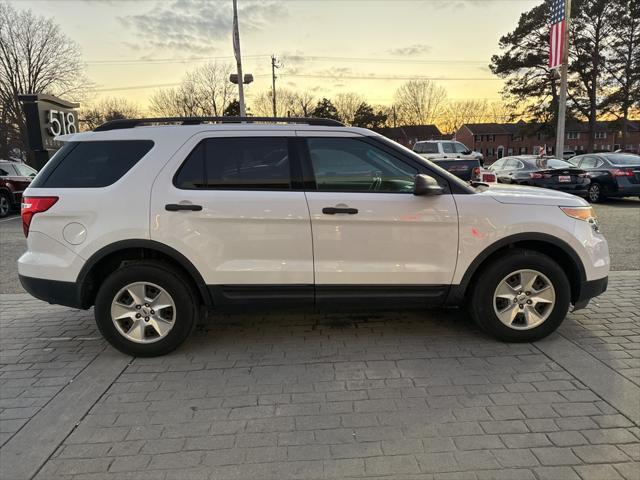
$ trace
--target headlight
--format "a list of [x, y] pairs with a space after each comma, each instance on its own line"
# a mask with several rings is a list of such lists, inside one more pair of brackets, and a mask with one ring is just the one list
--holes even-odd
[[595, 231], [599, 231], [597, 219], [594, 209], [590, 205], [585, 207], [560, 207], [561, 210], [568, 216], [572, 218], [590, 223]]

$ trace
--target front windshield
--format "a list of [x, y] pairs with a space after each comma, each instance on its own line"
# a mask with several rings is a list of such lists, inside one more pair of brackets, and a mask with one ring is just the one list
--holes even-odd
[[633, 165], [640, 165], [640, 156], [631, 154], [613, 154], [611, 155], [606, 155], [606, 157], [612, 164], [617, 165], [621, 165], [619, 166], [626, 165], [630, 166]]

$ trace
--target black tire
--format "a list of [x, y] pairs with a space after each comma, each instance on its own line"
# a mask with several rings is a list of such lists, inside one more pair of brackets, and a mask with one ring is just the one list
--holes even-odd
[[587, 200], [591, 203], [599, 203], [605, 200], [605, 197], [602, 186], [598, 183], [591, 183], [588, 188], [587, 193]]
[[[95, 317], [98, 328], [107, 341], [114, 347], [124, 353], [132, 356], [149, 357], [164, 355], [174, 350], [182, 344], [194, 329], [197, 319], [199, 310], [199, 303], [188, 281], [178, 272], [169, 266], [160, 262], [142, 261], [123, 266], [107, 277], [98, 290], [95, 303]], [[126, 338], [115, 326], [111, 316], [111, 305], [119, 291], [126, 286], [136, 282], [147, 282], [152, 283], [164, 289], [172, 298], [175, 304], [175, 320], [173, 326], [166, 336], [152, 343], [137, 343]]]
[[[513, 342], [531, 342], [545, 337], [557, 329], [567, 315], [570, 304], [571, 290], [567, 276], [560, 266], [553, 260], [547, 256], [536, 251], [521, 249], [515, 249], [495, 260], [482, 269], [476, 278], [471, 292], [469, 310], [476, 323], [486, 332], [502, 341]], [[556, 293], [556, 301], [547, 319], [536, 327], [526, 330], [519, 330], [509, 327], [500, 321], [494, 309], [494, 296], [496, 289], [501, 281], [510, 274], [522, 269], [530, 269], [538, 271], [548, 278]]]
[[4, 217], [8, 216], [12, 209], [12, 203], [11, 198], [9, 194], [3, 191], [4, 192], [0, 192], [0, 218], [4, 218]]

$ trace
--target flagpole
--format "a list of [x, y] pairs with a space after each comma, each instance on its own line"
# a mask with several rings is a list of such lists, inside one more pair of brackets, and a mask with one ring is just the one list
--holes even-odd
[[556, 139], [555, 156], [563, 160], [564, 150], [567, 92], [568, 58], [569, 35], [571, 15], [571, 0], [565, 0], [565, 28], [563, 38], [563, 55], [561, 69], [561, 80], [559, 101], [557, 125]]
[[234, 52], [237, 64], [238, 85], [239, 101], [239, 111], [241, 117], [245, 117], [246, 115], [244, 93], [243, 84], [244, 86], [244, 78], [242, 72], [241, 54], [239, 33], [237, 9], [237, 0], [233, 0], [233, 36]]

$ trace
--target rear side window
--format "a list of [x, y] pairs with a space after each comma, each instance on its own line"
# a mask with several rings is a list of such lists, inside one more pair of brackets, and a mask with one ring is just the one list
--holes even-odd
[[423, 143], [423, 148], [422, 153], [438, 153], [438, 144], [436, 143], [425, 143], [424, 145]]
[[0, 164], [0, 176], [16, 176], [16, 172], [11, 164]]
[[290, 190], [291, 180], [287, 138], [283, 137], [226, 137], [206, 139], [200, 142], [187, 158], [174, 178], [174, 185], [181, 189], [226, 189], [249, 190]]
[[153, 142], [148, 140], [119, 140], [117, 141], [99, 141], [73, 142], [69, 143], [50, 160], [32, 183], [30, 187], [51, 188], [96, 188], [109, 186], [117, 181], [131, 169], [153, 146]]

